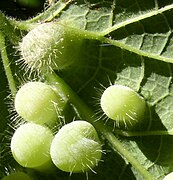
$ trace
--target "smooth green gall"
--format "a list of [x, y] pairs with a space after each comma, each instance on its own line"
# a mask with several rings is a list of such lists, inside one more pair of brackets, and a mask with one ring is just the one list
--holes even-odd
[[163, 180], [173, 180], [173, 172], [169, 173], [169, 174], [165, 176]]
[[51, 22], [47, 23], [43, 23], [39, 25], [35, 28], [30, 31], [27, 35], [23, 37], [22, 41], [20, 44], [20, 51], [25, 64], [29, 69], [38, 70], [43, 70], [60, 69], [64, 69], [70, 66], [75, 63], [77, 59], [81, 59], [78, 57], [80, 50], [80, 48], [82, 41], [83, 38], [71, 28], [65, 25], [55, 22]]
[[50, 154], [50, 146], [53, 139], [53, 134], [49, 128], [45, 126], [32, 123], [25, 123], [18, 128], [13, 135], [11, 141], [11, 151], [14, 158], [21, 166], [31, 168], [38, 168], [42, 166], [46, 165], [51, 161]]
[[117, 126], [124, 127], [126, 128], [133, 127], [138, 124], [143, 120], [146, 107], [146, 104], [144, 99], [133, 90], [128, 87], [120, 85], [113, 85], [109, 87], [103, 92], [100, 102], [101, 106], [101, 107], [103, 111], [108, 117], [116, 122]]
[[100, 161], [102, 154], [102, 147], [96, 131], [94, 127], [89, 123], [85, 121], [74, 121], [62, 127], [59, 131], [55, 136], [52, 142], [50, 152], [53, 163], [60, 169], [63, 171], [70, 172], [82, 172], [87, 171], [93, 168], [98, 165], [99, 160]]
[[9, 175], [2, 178], [1, 180], [31, 180], [30, 176], [27, 174], [23, 172], [15, 172], [13, 173], [12, 173]]
[[57, 116], [56, 106], [61, 100], [61, 99], [54, 91], [50, 86], [44, 83], [40, 82], [28, 82], [19, 89], [16, 95], [14, 105], [17, 112], [24, 120], [35, 123], [42, 124], [49, 122], [49, 123], [54, 122], [57, 120], [58, 114]]

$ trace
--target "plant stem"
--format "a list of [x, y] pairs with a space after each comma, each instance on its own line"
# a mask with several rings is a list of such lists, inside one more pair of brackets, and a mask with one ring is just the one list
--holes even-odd
[[145, 12], [146, 13], [141, 13], [140, 15], [129, 18], [128, 19], [124, 21], [114, 25], [108, 28], [102, 32], [103, 36], [104, 36], [110, 33], [126, 26], [132, 24], [136, 22], [142, 21], [142, 20], [150, 18], [159, 14], [161, 14], [167, 11], [169, 11], [173, 9], [173, 4], [169, 4], [171, 5], [168, 5], [159, 9], [157, 8], [156, 8], [151, 11]]
[[137, 159], [135, 159], [115, 136], [102, 122], [103, 121], [95, 121], [95, 116], [93, 112], [73, 91], [61, 78], [54, 73], [52, 71], [52, 73], [46, 75], [46, 81], [51, 84], [55, 88], [57, 92], [61, 92], [61, 94], [59, 94], [66, 102], [67, 98], [76, 108], [80, 114], [83, 119], [88, 121], [94, 125], [97, 130], [98, 131], [108, 140], [112, 147], [114, 149], [118, 150], [118, 152], [130, 162], [141, 174], [146, 180], [152, 180], [153, 178], [151, 174], [141, 165]]
[[6, 75], [8, 81], [9, 87], [13, 96], [15, 96], [17, 90], [16, 87], [14, 79], [12, 73], [10, 66], [10, 64], [7, 54], [5, 44], [5, 39], [3, 34], [0, 30], [0, 46], [1, 56], [3, 63]]
[[4, 33], [8, 38], [11, 42], [12, 44], [16, 44], [18, 43], [20, 38], [19, 37], [18, 35], [17, 37], [17, 33], [16, 31], [12, 25], [9, 19], [7, 19], [5, 15], [1, 12], [0, 13], [0, 31]]
[[59, 15], [66, 6], [74, 0], [68, 0], [64, 2], [60, 1], [59, 1], [52, 6], [50, 7], [42, 13], [41, 13], [35, 17], [26, 21], [14, 21], [14, 20], [10, 23], [14, 23], [12, 24], [15, 25], [18, 29], [23, 30], [24, 30], [28, 31], [32, 29], [36, 26], [41, 23], [46, 22], [52, 21], [55, 17]]
[[40, 14], [32, 19], [27, 21], [29, 23], [37, 22], [39, 21], [43, 21], [45, 22], [53, 20], [53, 18], [55, 18], [67, 5], [73, 1], [74, 0], [69, 0], [65, 1], [59, 1], [49, 8], [44, 12]]
[[149, 130], [145, 131], [126, 131], [118, 130], [114, 130], [114, 133], [119, 135], [128, 137], [139, 136], [144, 136], [159, 135], [173, 135], [173, 131], [172, 129], [170, 130], [157, 130], [153, 131]]
[[102, 132], [104, 136], [109, 142], [110, 144], [111, 142], [112, 147], [116, 149], [121, 155], [127, 159], [127, 161], [131, 163], [133, 167], [134, 167], [142, 174], [145, 179], [146, 180], [154, 180], [154, 179], [150, 173], [138, 162], [136, 158], [132, 156], [130, 152], [124, 147], [120, 141], [116, 138], [114, 134], [108, 131], [106, 130], [108, 129], [102, 129], [103, 132]]

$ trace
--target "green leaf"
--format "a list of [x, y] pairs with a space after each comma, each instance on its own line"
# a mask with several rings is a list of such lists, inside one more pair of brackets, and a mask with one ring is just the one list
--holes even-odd
[[[154, 60], [150, 61], [147, 59], [146, 58], [145, 69], [145, 76], [143, 79], [141, 92], [151, 105], [155, 105], [156, 104], [165, 97], [169, 94], [169, 90], [171, 82], [172, 77], [171, 66], [171, 65], [166, 63], [160, 62]], [[154, 70], [153, 68], [154, 66]]]
[[[76, 27], [77, 26], [82, 29], [85, 29], [93, 31], [99, 31], [103, 35], [108, 35], [112, 38], [108, 42], [111, 44], [143, 56], [167, 62], [173, 63], [172, 59], [173, 55], [172, 50], [172, 35], [171, 30], [173, 26], [172, 20], [172, 16], [173, 6], [170, 1], [165, 1], [164, 3], [154, 0], [147, 3], [143, 0], [134, 1], [130, 0], [128, 1], [107, 1], [98, 3], [97, 6], [90, 6], [82, 5], [84, 6], [71, 5], [68, 10], [62, 13], [60, 19]], [[157, 44], [161, 44], [158, 47]]]
[[[164, 176], [173, 170], [173, 142], [173, 137], [170, 135], [162, 135], [170, 132], [173, 128], [172, 117], [173, 119], [173, 85], [172, 87], [173, 55], [172, 47], [173, 38], [172, 34], [173, 26], [173, 2], [169, 0], [162, 1], [158, 0], [152, 0], [147, 2], [144, 0], [111, 0], [103, 1], [77, 1], [73, 3], [70, 1], [60, 1], [53, 7], [47, 10], [45, 14], [39, 15], [26, 23], [34, 23], [38, 20], [52, 20], [56, 15], [56, 20], [80, 31], [86, 30], [95, 33], [96, 37], [101, 37], [103, 38], [88, 39], [84, 40], [79, 53], [79, 61], [69, 68], [56, 72], [62, 79], [67, 85], [72, 89], [68, 95], [77, 94], [79, 99], [83, 101], [95, 114], [94, 118], [105, 124], [105, 129], [109, 128], [115, 132], [115, 139], [111, 141], [111, 139], [101, 127], [100, 134], [105, 135], [109, 142], [103, 147], [107, 150], [107, 154], [103, 156], [104, 162], [96, 169], [97, 175], [89, 173], [89, 179], [136, 179], [144, 179], [141, 172], [148, 177], [146, 171], [155, 179], [162, 180]], [[110, 124], [105, 122], [100, 106], [100, 102], [101, 92], [111, 84], [120, 84], [125, 85], [133, 89], [143, 96], [147, 103], [148, 107], [145, 118], [146, 123], [134, 132], [122, 131], [115, 127], [110, 127]], [[0, 117], [5, 120], [5, 126], [1, 129], [4, 130], [8, 120], [5, 118], [8, 113], [7, 107], [3, 100], [8, 94], [8, 87], [4, 72], [0, 70], [2, 77], [0, 88], [0, 96], [1, 100], [0, 105]], [[84, 174], [72, 174], [71, 179], [79, 179], [84, 178]], [[57, 177], [68, 179], [68, 174], [57, 172]], [[80, 117], [80, 108], [75, 110], [75, 117]], [[88, 109], [86, 108], [81, 117], [88, 117]], [[75, 98], [73, 98], [69, 105], [75, 106]], [[17, 76], [23, 76], [22, 72], [16, 70]], [[7, 39], [11, 35], [7, 32], [3, 32]], [[132, 132], [137, 137], [126, 137], [122, 135], [133, 135]], [[72, 116], [66, 115], [72, 120], [74, 117], [74, 112]], [[22, 26], [17, 27], [23, 29], [25, 22], [22, 22]], [[17, 65], [13, 64], [12, 67], [17, 69]], [[152, 132], [156, 132], [157, 136], [153, 136]], [[140, 163], [140, 167], [136, 166], [136, 162]], [[118, 143], [117, 148], [112, 145]], [[83, 106], [80, 100], [78, 103]]]
[[172, 85], [170, 85], [169, 92], [166, 97], [162, 99], [159, 103], [156, 104], [156, 111], [158, 115], [162, 121], [162, 122], [166, 129], [173, 129], [172, 118], [173, 110], [173, 106], [172, 102], [173, 104], [172, 98], [173, 100], [173, 89]]
[[[83, 4], [79, 6], [77, 5], [71, 5], [66, 11], [62, 12], [62, 14], [60, 18], [60, 20], [66, 22], [72, 26], [74, 27], [78, 27], [82, 29], [86, 29], [92, 31], [98, 31], [98, 32], [102, 31], [106, 29], [112, 25], [112, 10], [111, 3], [106, 2], [105, 1], [106, 7], [102, 6], [102, 2], [98, 4], [99, 8], [99, 10], [97, 10], [97, 6], [91, 9], [90, 10], [89, 5]], [[70, 20], [69, 18], [70, 16]]]

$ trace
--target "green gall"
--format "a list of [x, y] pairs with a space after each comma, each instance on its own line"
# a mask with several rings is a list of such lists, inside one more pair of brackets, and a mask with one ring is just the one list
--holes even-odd
[[173, 172], [169, 173], [169, 174], [165, 176], [163, 180], [172, 180], [173, 178]]
[[20, 116], [25, 120], [31, 122], [42, 124], [49, 122], [55, 122], [57, 118], [56, 104], [58, 104], [61, 100], [61, 99], [54, 91], [50, 86], [44, 83], [40, 82], [29, 82], [25, 84], [24, 84], [18, 91], [15, 98], [15, 109]]
[[14, 158], [21, 166], [31, 168], [37, 168], [46, 164], [51, 160], [50, 155], [50, 147], [53, 137], [53, 135], [49, 128], [45, 127], [45, 126], [32, 123], [25, 123], [18, 128], [13, 135], [13, 136], [11, 140], [11, 151]]
[[139, 124], [143, 120], [146, 107], [146, 105], [144, 99], [140, 96], [133, 90], [128, 87], [120, 85], [113, 85], [109, 87], [103, 92], [103, 93], [101, 97], [101, 102], [100, 100], [101, 107], [104, 113], [111, 119], [116, 121], [117, 126], [133, 127], [137, 124]]
[[74, 121], [62, 127], [59, 131], [55, 136], [52, 142], [50, 152], [53, 163], [60, 169], [63, 171], [70, 172], [82, 172], [87, 171], [93, 168], [98, 165], [99, 160], [100, 161], [102, 154], [102, 149], [101, 144], [96, 131], [94, 127], [89, 123], [85, 121]]
[[78, 55], [80, 51], [81, 40], [81, 36], [67, 26], [61, 24], [56, 22], [52, 22], [48, 23], [44, 23], [39, 25], [28, 33], [25, 37], [24, 35], [22, 42], [20, 44], [20, 49], [22, 57], [24, 61], [24, 62], [29, 69], [41, 70], [62, 69], [66, 68], [72, 65], [78, 58], [79, 60]]

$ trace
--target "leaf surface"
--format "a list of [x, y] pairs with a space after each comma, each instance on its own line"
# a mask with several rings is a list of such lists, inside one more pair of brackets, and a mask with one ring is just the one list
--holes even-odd
[[[155, 179], [162, 180], [164, 175], [172, 171], [173, 157], [173, 137], [160, 135], [156, 136], [141, 136], [140, 132], [157, 131], [169, 131], [173, 129], [173, 88], [172, 84], [173, 56], [173, 38], [172, 34], [173, 26], [173, 2], [170, 0], [160, 1], [162, 0], [153, 0], [146, 2], [146, 0], [111, 0], [103, 1], [92, 0], [88, 1], [78, 1], [61, 6], [61, 2], [59, 2], [58, 11], [62, 10], [57, 19], [70, 27], [73, 27], [78, 29], [91, 31], [105, 37], [104, 41], [89, 39], [84, 40], [79, 52], [79, 62], [68, 69], [57, 72], [65, 81], [79, 96], [95, 113], [101, 121], [106, 119], [102, 118], [103, 113], [100, 107], [100, 97], [105, 88], [112, 84], [119, 84], [128, 86], [136, 91], [145, 98], [148, 106], [147, 113], [145, 117], [145, 126], [139, 128], [137, 137], [125, 137], [115, 134], [121, 142], [124, 148], [126, 148], [135, 159], [139, 161], [141, 165], [147, 169]], [[106, 145], [107, 153], [104, 157], [104, 162], [95, 170], [99, 173], [95, 175], [89, 173], [89, 179], [138, 179], [142, 179], [141, 174], [127, 161], [126, 157], [122, 157], [117, 150], [115, 154]], [[3, 72], [1, 72], [3, 86], [0, 85], [0, 93], [1, 103], [0, 116], [2, 120], [5, 116], [4, 109], [7, 108], [3, 101], [7, 91], [7, 84]], [[80, 175], [73, 174], [71, 179], [81, 179]], [[118, 127], [112, 127], [112, 129], [118, 129]], [[63, 176], [68, 179], [68, 175]]]

